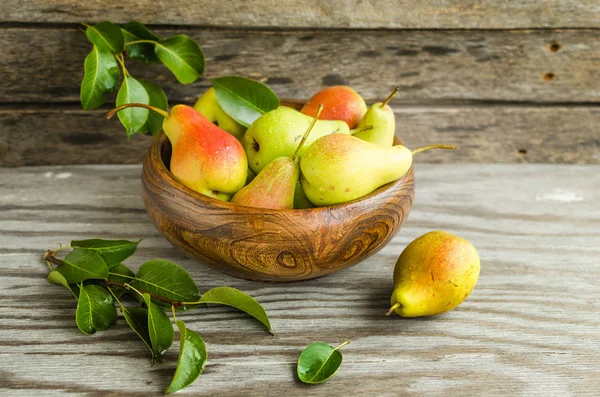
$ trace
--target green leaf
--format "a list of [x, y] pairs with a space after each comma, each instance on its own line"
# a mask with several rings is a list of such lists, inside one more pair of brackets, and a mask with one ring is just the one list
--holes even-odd
[[159, 306], [152, 302], [150, 295], [144, 292], [143, 298], [148, 308], [148, 331], [155, 361], [159, 361], [166, 352], [168, 348], [172, 345], [174, 337], [174, 332], [169, 318]]
[[324, 382], [334, 375], [342, 363], [342, 354], [337, 350], [342, 346], [348, 343], [347, 342], [335, 348], [324, 342], [314, 342], [305, 348], [298, 359], [297, 372], [299, 378], [302, 382], [310, 384], [316, 384]]
[[165, 391], [165, 394], [174, 393], [192, 384], [201, 374], [206, 366], [207, 356], [206, 346], [202, 338], [195, 332], [188, 329], [183, 321], [179, 320], [177, 323], [180, 335], [180, 342], [177, 367], [172, 381]]
[[59, 285], [61, 285], [70, 291], [77, 300], [79, 296], [75, 294], [75, 293], [65, 278], [61, 273], [55, 270], [52, 270], [48, 275], [48, 279], [49, 283]]
[[80, 99], [83, 109], [93, 109], [105, 103], [104, 94], [115, 89], [120, 77], [120, 72], [116, 60], [113, 55], [109, 52], [101, 50], [95, 46], [85, 59], [84, 67], [85, 73], [81, 84], [80, 93]]
[[[117, 107], [129, 103], [136, 103], [149, 104], [149, 96], [144, 87], [138, 80], [130, 76], [126, 76], [123, 81], [117, 95], [117, 99], [116, 103]], [[130, 107], [122, 110], [118, 112], [118, 116], [121, 122], [126, 129], [128, 137], [133, 136], [136, 132], [140, 131], [148, 119], [149, 111], [148, 109], [139, 107]]]
[[75, 240], [71, 241], [71, 247], [84, 249], [93, 251], [100, 255], [110, 269], [119, 264], [124, 260], [131, 256], [135, 252], [138, 245], [141, 241], [141, 239], [137, 241], [119, 240], [88, 239], [86, 240]]
[[[126, 266], [120, 263], [110, 268], [110, 272], [108, 276], [108, 280], [125, 284], [126, 283], [130, 283], [132, 279], [131, 278], [135, 276], [135, 273]], [[112, 291], [118, 298], [124, 293], [128, 291], [121, 287], [111, 286]], [[129, 277], [123, 277], [118, 275], [123, 275]]]
[[216, 287], [203, 294], [199, 302], [204, 303], [213, 303], [227, 305], [238, 309], [250, 315], [262, 323], [273, 334], [269, 319], [263, 307], [253, 298], [242, 291], [231, 287]]
[[68, 283], [79, 283], [85, 280], [92, 279], [101, 279], [106, 280], [108, 276], [108, 268], [103, 259], [99, 255], [92, 251], [75, 248], [62, 260], [62, 263], [55, 270], [62, 274]]
[[154, 353], [151, 345], [150, 336], [148, 330], [148, 310], [144, 308], [134, 307], [136, 308], [125, 308], [122, 304], [120, 308], [123, 315], [127, 323], [131, 328], [140, 338], [146, 345], [149, 349], [151, 353], [152, 357], [152, 361], [154, 364]]
[[[149, 261], [143, 264], [138, 271], [136, 278], [131, 284], [134, 288], [155, 294], [166, 298], [172, 301], [183, 302], [196, 302], [200, 297], [200, 293], [196, 284], [187, 272], [180, 266], [170, 261], [157, 259]], [[162, 307], [171, 307], [165, 303], [154, 299], [153, 302]]]
[[98, 330], [104, 330], [113, 325], [116, 319], [116, 307], [115, 309], [113, 298], [107, 290], [97, 285], [80, 285], [80, 290], [76, 314], [76, 323], [81, 332], [88, 335], [94, 334]]
[[[146, 26], [141, 23], [136, 21], [126, 23], [123, 27], [123, 34], [125, 38], [125, 43], [142, 40], [160, 41], [159, 37], [149, 30]], [[161, 62], [155, 54], [154, 44], [150, 43], [137, 43], [139, 44], [125, 45], [125, 50], [128, 54], [130, 58], [141, 60], [148, 64]]]
[[159, 41], [155, 45], [155, 54], [161, 61], [175, 76], [180, 83], [185, 84], [193, 83], [204, 73], [205, 63], [205, 57], [200, 47], [195, 41], [184, 35], [178, 35], [168, 39]]
[[216, 97], [219, 104], [227, 114], [240, 124], [249, 127], [254, 121], [265, 113], [275, 109], [280, 105], [279, 100], [274, 92], [267, 86], [259, 82], [248, 79], [238, 76], [227, 76], [211, 80], [214, 88]]
[[108, 21], [104, 21], [94, 25], [87, 25], [86, 34], [87, 38], [96, 46], [103, 50], [116, 54], [121, 53], [124, 48], [124, 37], [119, 26]]
[[[146, 90], [149, 96], [149, 105], [168, 111], [168, 100], [166, 94], [160, 86], [145, 80], [140, 80], [140, 82]], [[162, 115], [156, 112], [150, 112], [146, 123], [143, 128], [144, 133], [154, 136], [162, 129], [164, 118]]]

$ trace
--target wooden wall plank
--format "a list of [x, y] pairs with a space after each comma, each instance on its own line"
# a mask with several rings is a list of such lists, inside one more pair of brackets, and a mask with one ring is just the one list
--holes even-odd
[[[282, 98], [307, 98], [324, 86], [339, 84], [351, 85], [366, 98], [383, 98], [396, 86], [402, 87], [396, 101], [403, 103], [430, 103], [434, 101], [483, 101], [600, 102], [600, 42], [597, 31], [404, 31], [282, 32], [182, 29], [201, 44], [207, 56], [207, 77], [234, 74], [247, 76], [267, 82]], [[79, 100], [79, 86], [83, 73], [83, 61], [91, 48], [83, 33], [75, 29], [8, 28], [0, 30], [0, 48], [4, 49], [0, 62], [0, 102], [73, 102]], [[163, 65], [139, 65], [130, 60], [130, 70], [133, 75], [160, 82], [173, 102], [193, 101], [209, 83], [205, 80], [186, 86], [181, 86]], [[177, 32], [170, 30], [157, 30], [164, 38]], [[560, 48], [554, 53], [549, 47], [556, 42]]]
[[534, 0], [508, 1], [501, 4], [494, 0], [443, 0], [433, 1], [399, 0], [382, 2], [374, 0], [332, 0], [328, 1], [266, 0], [224, 1], [197, 0], [164, 2], [148, 0], [108, 2], [69, 0], [52, 1], [40, 0], [3, 0], [0, 9], [0, 20], [11, 22], [38, 22], [65, 23], [94, 22], [106, 19], [117, 22], [136, 20], [152, 24], [258, 27], [295, 28], [394, 28], [441, 29], [456, 28], [487, 29], [556, 27], [600, 27], [600, 8], [595, 1], [549, 0], [544, 1]]
[[[495, 162], [512, 163], [524, 162], [549, 163], [581, 163], [600, 164], [600, 107], [551, 106], [546, 107], [497, 106], [430, 107], [395, 106], [398, 135], [403, 139], [406, 145], [413, 148], [433, 143], [455, 143], [461, 148], [456, 151], [433, 151], [419, 155], [416, 162], [461, 163], [491, 163]], [[103, 117], [105, 110], [84, 111], [76, 108], [59, 110], [55, 109], [32, 108], [28, 109], [0, 109], [0, 166], [40, 165], [53, 164], [140, 163], [150, 142], [150, 138], [137, 135], [128, 143], [123, 129], [116, 119], [108, 121]]]

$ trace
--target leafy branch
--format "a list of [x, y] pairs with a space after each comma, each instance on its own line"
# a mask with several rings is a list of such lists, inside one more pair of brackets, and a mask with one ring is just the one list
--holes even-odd
[[[205, 67], [205, 57], [199, 45], [186, 35], [177, 35], [163, 40], [142, 24], [136, 21], [128, 22], [122, 28], [107, 20], [94, 25], [83, 24], [86, 28], [86, 36], [93, 45], [91, 52], [86, 58], [84, 67], [85, 73], [81, 85], [80, 98], [83, 109], [94, 109], [105, 103], [105, 95], [115, 91], [120, 80], [121, 84], [117, 94], [116, 102], [117, 106], [129, 103], [141, 103], [154, 106], [166, 111], [168, 107], [168, 101], [163, 89], [154, 83], [134, 78], [126, 66], [125, 56], [148, 63], [162, 62], [175, 76], [181, 84], [191, 84], [203, 75]], [[129, 137], [138, 132], [147, 135], [154, 135], [160, 131], [162, 124], [162, 118], [159, 114], [151, 116], [147, 110], [137, 108], [119, 112], [119, 119], [125, 128]]]
[[[183, 321], [176, 319], [175, 310], [190, 310], [201, 304], [220, 304], [230, 306], [247, 313], [261, 322], [272, 334], [272, 328], [264, 308], [254, 299], [240, 290], [228, 287], [218, 287], [208, 290], [201, 296], [198, 287], [189, 274], [180, 266], [170, 261], [158, 259], [145, 262], [135, 274], [122, 262], [134, 253], [140, 241], [90, 239], [72, 241], [70, 245], [54, 250], [47, 250], [43, 256], [50, 269], [48, 282], [61, 285], [70, 291], [77, 301], [76, 324], [83, 333], [89, 335], [112, 327], [117, 320], [116, 303], [128, 325], [150, 349], [153, 364], [160, 361], [173, 342], [174, 336], [173, 326], [165, 311], [171, 311], [180, 335], [180, 343], [177, 367], [172, 382], [165, 392], [172, 393], [189, 385], [203, 372], [207, 359], [206, 347], [200, 335], [189, 329]], [[126, 307], [120, 299], [123, 294], [131, 294], [142, 306]], [[58, 258], [57, 253], [72, 248], [63, 258]]]

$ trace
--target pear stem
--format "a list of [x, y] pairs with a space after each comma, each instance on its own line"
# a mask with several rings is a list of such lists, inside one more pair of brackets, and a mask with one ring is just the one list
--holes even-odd
[[371, 130], [373, 129], [373, 127], [372, 125], [368, 125], [366, 126], [358, 127], [350, 131], [351, 134], [353, 135], [360, 132]]
[[397, 93], [399, 91], [399, 87], [396, 87], [392, 92], [383, 102], [380, 106], [382, 108], [386, 106], [394, 97]]
[[291, 158], [292, 161], [295, 161], [298, 153], [301, 148], [305, 142], [312, 129], [318, 120], [319, 117], [324, 107], [322, 104], [319, 104], [316, 114], [304, 135], [292, 157]]
[[394, 310], [402, 306], [399, 302], [396, 302], [389, 310], [389, 311], [384, 315], [389, 316], [394, 312]]
[[413, 155], [420, 152], [436, 148], [441, 149], [449, 149], [451, 150], [456, 149], [456, 145], [438, 144], [436, 145], [431, 145], [422, 147], [412, 150]]
[[332, 350], [337, 350], [346, 345], [350, 343], [350, 341], [345, 341], [345, 342], [339, 345]]
[[161, 109], [154, 106], [138, 103], [128, 103], [115, 108], [110, 111], [106, 114], [106, 118], [109, 119], [113, 117], [116, 113], [126, 108], [133, 107], [139, 107], [144, 108], [155, 111], [156, 112], [160, 114], [165, 118], [169, 118], [169, 113]]

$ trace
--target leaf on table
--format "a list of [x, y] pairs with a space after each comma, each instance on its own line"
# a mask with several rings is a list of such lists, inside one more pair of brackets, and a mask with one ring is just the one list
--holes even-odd
[[[167, 298], [172, 301], [181, 302], [196, 302], [200, 297], [199, 289], [189, 274], [180, 266], [170, 261], [158, 259], [145, 262], [139, 269], [135, 279], [131, 284], [134, 288]], [[153, 299], [153, 302], [162, 307], [168, 308], [171, 306], [163, 302]]]
[[334, 375], [342, 363], [342, 355], [337, 349], [349, 342], [347, 342], [335, 348], [324, 342], [314, 342], [305, 348], [302, 352], [298, 360], [297, 369], [297, 373], [300, 380], [305, 383], [312, 384], [316, 384], [324, 382]]
[[[135, 21], [132, 21], [125, 24], [122, 29], [125, 39], [125, 43], [142, 40], [160, 41], [159, 37], [149, 30], [146, 26], [139, 22]], [[156, 55], [154, 49], [155, 45], [151, 43], [136, 43], [138, 44], [125, 45], [125, 50], [128, 54], [130, 58], [144, 61], [147, 64], [161, 62]]]
[[105, 330], [113, 325], [116, 319], [116, 309], [114, 303], [113, 298], [107, 290], [97, 285], [80, 285], [80, 289], [78, 303], [76, 311], [76, 323], [79, 329], [85, 334], [90, 335], [94, 334], [98, 330]]
[[[135, 275], [135, 273], [122, 263], [116, 265], [111, 268], [108, 276], [108, 280], [124, 284], [126, 283], [130, 283], [132, 279]], [[111, 286], [110, 288], [117, 297], [119, 297], [124, 293], [128, 291], [124, 288], [116, 286]], [[128, 277], [122, 277], [126, 275]]]
[[138, 307], [131, 308], [127, 308], [122, 305], [121, 304], [120, 308], [123, 315], [127, 323], [131, 328], [140, 338], [149, 349], [151, 353], [152, 357], [152, 362], [154, 365], [154, 353], [152, 348], [151, 343], [150, 337], [148, 329], [148, 310], [144, 308]]
[[107, 266], [111, 269], [116, 266], [129, 257], [136, 251], [138, 245], [141, 241], [141, 239], [137, 241], [119, 240], [88, 239], [86, 240], [75, 240], [71, 241], [71, 247], [84, 249], [93, 251], [103, 258]]
[[[146, 90], [149, 96], [149, 103], [150, 105], [161, 109], [168, 112], [168, 100], [165, 93], [161, 87], [151, 82], [143, 80], [140, 80], [140, 82]], [[149, 112], [148, 119], [141, 131], [145, 134], [155, 136], [162, 128], [164, 117], [160, 114], [156, 112]]]
[[257, 119], [265, 113], [275, 109], [280, 105], [278, 97], [268, 86], [256, 81], [238, 76], [226, 76], [211, 80], [214, 88], [218, 103], [228, 115], [243, 126], [248, 127]]
[[83, 109], [93, 109], [105, 103], [104, 93], [111, 92], [115, 89], [120, 77], [120, 71], [115, 58], [110, 52], [101, 50], [95, 45], [92, 50], [85, 59], [84, 68], [84, 77], [81, 83], [80, 94], [80, 99]]
[[185, 84], [193, 83], [204, 73], [205, 65], [205, 57], [200, 47], [196, 42], [185, 35], [178, 35], [165, 40], [162, 40], [155, 44], [155, 54], [160, 60], [175, 76], [180, 83]]
[[61, 264], [54, 269], [62, 274], [68, 283], [79, 283], [86, 280], [93, 279], [99, 279], [106, 280], [108, 276], [108, 268], [103, 259], [96, 253], [92, 251], [76, 248], [75, 248], [63, 259]]
[[[117, 107], [124, 104], [133, 103], [149, 104], [149, 96], [144, 87], [138, 80], [130, 76], [126, 76], [123, 81], [117, 95], [117, 99], [116, 103]], [[117, 114], [125, 129], [129, 138], [142, 129], [148, 119], [149, 113], [149, 109], [138, 107], [132, 107], [121, 110]]]
[[154, 361], [160, 361], [168, 349], [173, 344], [174, 334], [173, 327], [169, 318], [162, 309], [153, 302], [149, 294], [144, 293], [143, 298], [148, 308], [147, 314], [148, 318], [148, 331], [152, 349]]
[[103, 50], [114, 54], [118, 54], [122, 52], [124, 48], [124, 37], [120, 27], [112, 22], [107, 21], [103, 21], [95, 25], [87, 25], [86, 32], [87, 37], [94, 45]]
[[207, 353], [205, 344], [200, 335], [193, 331], [188, 329], [183, 321], [180, 320], [176, 322], [180, 335], [180, 342], [177, 367], [172, 381], [165, 391], [165, 394], [174, 393], [192, 384], [201, 374], [205, 368], [207, 360]]
[[61, 285], [70, 291], [77, 300], [79, 295], [75, 293], [63, 275], [59, 272], [55, 270], [52, 270], [48, 275], [48, 279], [49, 283], [59, 285]]
[[229, 287], [216, 287], [203, 294], [199, 302], [204, 303], [212, 303], [226, 305], [233, 307], [250, 315], [262, 323], [273, 334], [269, 319], [265, 310], [257, 301], [247, 294], [235, 288]]

